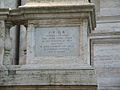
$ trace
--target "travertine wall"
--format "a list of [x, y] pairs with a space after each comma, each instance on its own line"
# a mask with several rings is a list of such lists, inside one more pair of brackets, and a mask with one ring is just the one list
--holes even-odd
[[[97, 26], [95, 30], [96, 31], [93, 31], [91, 35], [92, 43], [92, 59], [94, 59], [95, 63], [96, 70], [98, 83], [99, 87], [100, 90], [120, 90], [120, 53], [120, 16], [120, 0], [91, 0], [96, 4], [97, 20]], [[24, 64], [25, 63], [23, 59], [24, 57], [25, 59], [24, 53], [25, 47], [26, 47], [24, 43], [23, 43], [25, 39], [25, 29], [22, 25], [21, 36], [21, 38], [20, 43], [21, 41], [20, 48], [20, 64]], [[15, 8], [17, 5], [17, 0], [0, 0], [0, 5], [1, 9], [2, 7], [6, 8], [10, 7], [11, 8]], [[13, 43], [15, 40], [15, 32], [13, 31], [11, 31], [11, 38], [13, 38]], [[15, 46], [13, 44], [13, 51], [11, 55], [14, 55], [14, 48]], [[24, 4], [26, 0], [22, 0], [22, 4]]]
[[[120, 53], [120, 33], [120, 0], [94, 0], [94, 1], [96, 4], [97, 12], [99, 12], [98, 16], [97, 17], [97, 27], [95, 31], [93, 33], [95, 34], [91, 37], [97, 38], [96, 39], [93, 45], [94, 52], [93, 56], [94, 56], [95, 65], [97, 74], [97, 78], [100, 90], [120, 90]], [[99, 5], [100, 7], [100, 8], [98, 7]], [[98, 38], [100, 39], [97, 39]]]

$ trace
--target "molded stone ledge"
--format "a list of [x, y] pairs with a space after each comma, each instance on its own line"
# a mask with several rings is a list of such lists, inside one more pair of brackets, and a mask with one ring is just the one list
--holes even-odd
[[[82, 1], [75, 2], [75, 0], [70, 2], [41, 2], [42, 3], [32, 2], [32, 3], [28, 3], [26, 5], [22, 6], [22, 7], [36, 7], [39, 6], [39, 7], [45, 7], [46, 6], [52, 7], [52, 6], [89, 5], [90, 3], [87, 2], [82, 2]], [[21, 6], [20, 6], [21, 7]]]
[[88, 3], [88, 0], [22, 0], [22, 2], [25, 6], [34, 5], [32, 4], [36, 5], [40, 4], [40, 5], [44, 3], [45, 3], [49, 4], [47, 3], [52, 4], [64, 4], [62, 3], [66, 4], [64, 3], [68, 4], [72, 4], [75, 3], [76, 4], [80, 3], [81, 4]]
[[42, 70], [23, 70], [25, 71], [21, 70], [15, 70], [1, 71], [0, 81], [0, 85], [2, 86], [15, 85], [98, 85], [96, 84], [96, 80], [95, 71], [93, 70], [49, 70], [46, 69]]
[[[1, 14], [0, 19], [6, 20], [4, 19], [6, 19], [12, 22], [14, 23], [12, 24], [23, 24], [25, 22], [27, 23], [28, 20], [37, 20], [49, 18], [50, 20], [50, 18], [53, 19], [68, 18], [80, 18], [80, 19], [84, 18], [82, 19], [86, 18], [88, 19], [91, 26], [89, 27], [92, 27], [93, 30], [96, 26], [95, 11], [95, 5], [91, 3], [87, 3], [89, 4], [77, 5], [69, 5], [65, 6], [67, 5], [59, 6], [42, 6], [32, 7], [28, 7], [22, 6], [16, 9], [0, 9], [0, 16]], [[44, 14], [48, 13], [47, 16]]]
[[64, 70], [62, 69], [67, 70], [72, 70], [70, 69], [74, 70], [78, 70], [76, 69], [83, 70], [94, 70], [95, 68], [91, 66], [87, 65], [81, 65], [83, 66], [77, 65], [54, 65], [54, 68], [52, 63], [52, 65], [46, 65], [32, 64], [28, 64], [26, 65], [5, 65], [7, 66], [4, 65], [0, 66], [0, 70], [45, 70], [43, 69], [53, 70], [57, 69], [58, 70]]
[[[86, 85], [91, 86], [95, 86], [95, 88], [97, 84], [96, 83], [96, 77], [94, 68], [90, 67], [86, 68], [85, 67], [80, 69], [47, 69], [47, 68], [42, 69], [38, 68], [40, 69], [37, 68], [39, 67], [35, 68], [31, 66], [35, 66], [33, 65], [8, 65], [10, 66], [6, 65], [8, 66], [2, 66], [0, 67], [0, 71], [1, 75], [0, 76], [0, 86], [8, 86], [21, 85], [19, 86], [24, 85], [77, 85], [84, 86], [82, 85], [88, 86]], [[33, 68], [29, 68], [31, 67], [32, 67]]]

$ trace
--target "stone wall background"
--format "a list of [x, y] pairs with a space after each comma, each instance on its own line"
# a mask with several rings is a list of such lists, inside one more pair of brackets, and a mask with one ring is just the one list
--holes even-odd
[[96, 39], [96, 43], [94, 45], [93, 43], [94, 55], [93, 53], [95, 64], [96, 70], [98, 83], [99, 85], [99, 89], [102, 90], [120, 90], [120, 53], [120, 33], [120, 0], [95, 0], [92, 2], [95, 2], [96, 6], [97, 10], [96, 8], [98, 14], [97, 19], [97, 26], [94, 32], [92, 33], [94, 33], [93, 37], [96, 38], [102, 38], [100, 39]]
[[[96, 70], [98, 83], [99, 87], [99, 90], [120, 90], [120, 53], [120, 16], [120, 0], [92, 0], [92, 2], [94, 2], [96, 6], [97, 18], [97, 26], [95, 30], [95, 31], [92, 32], [91, 37], [92, 38], [94, 39], [92, 45], [93, 49], [92, 58], [93, 60], [94, 58]], [[24, 51], [25, 47], [24, 41], [25, 35], [25, 29], [22, 25], [21, 28], [21, 32], [20, 39], [21, 37], [20, 44], [20, 64], [24, 64], [25, 63], [23, 59], [24, 58], [25, 58], [24, 54], [22, 52]], [[0, 8], [16, 8], [17, 6], [17, 0], [0, 0]], [[11, 30], [12, 46], [12, 50], [11, 55], [15, 56], [15, 38], [16, 38], [15, 34], [16, 30], [14, 26]], [[22, 1], [21, 3], [23, 4], [27, 1], [25, 0], [21, 0]]]

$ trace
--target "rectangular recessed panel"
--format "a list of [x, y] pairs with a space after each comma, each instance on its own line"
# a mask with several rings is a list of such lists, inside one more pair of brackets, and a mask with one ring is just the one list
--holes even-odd
[[47, 56], [79, 56], [79, 36], [80, 38], [79, 34], [80, 36], [79, 32], [80, 30], [79, 26], [75, 26], [73, 27], [52, 27], [36, 28], [35, 35], [35, 55], [36, 57]]

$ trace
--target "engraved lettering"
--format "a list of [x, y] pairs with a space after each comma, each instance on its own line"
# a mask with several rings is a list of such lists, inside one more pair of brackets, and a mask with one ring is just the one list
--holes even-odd
[[79, 54], [79, 27], [50, 27], [48, 28], [36, 28], [36, 31], [35, 36], [36, 36], [35, 40], [36, 44], [35, 42], [36, 45], [35, 50], [36, 53], [34, 54], [38, 57], [39, 56], [78, 56]]

